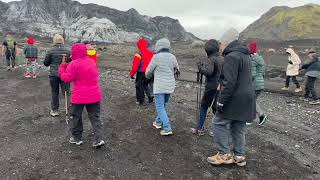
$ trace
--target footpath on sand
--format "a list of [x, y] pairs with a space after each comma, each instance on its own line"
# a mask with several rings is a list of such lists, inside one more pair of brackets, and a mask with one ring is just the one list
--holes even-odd
[[[92, 135], [91, 130], [87, 117], [83, 115], [85, 128], [84, 137], [85, 143], [79, 147], [72, 146], [67, 141], [69, 136], [64, 117], [55, 118], [49, 117], [51, 95], [47, 73], [42, 71], [38, 79], [24, 79], [22, 70], [19, 69], [11, 72], [0, 70], [0, 145], [0, 179], [136, 179], [244, 179], [319, 179], [320, 168], [319, 149], [320, 111], [316, 107], [301, 103], [298, 97], [288, 97], [280, 94], [266, 93], [261, 98], [261, 103], [270, 117], [270, 121], [263, 127], [252, 126], [248, 130], [247, 140], [248, 156], [248, 165], [243, 168], [232, 166], [213, 167], [206, 162], [206, 158], [216, 152], [211, 137], [205, 136], [200, 138], [191, 134], [188, 129], [194, 126], [196, 117], [196, 84], [183, 81], [178, 82], [176, 91], [169, 106], [169, 112], [173, 125], [174, 135], [170, 137], [161, 137], [159, 131], [152, 128], [152, 122], [155, 116], [153, 104], [142, 107], [135, 105], [135, 95], [134, 81], [129, 79], [127, 71], [120, 71], [113, 69], [101, 69], [101, 82], [104, 94], [101, 117], [104, 123], [105, 131], [106, 146], [98, 151], [91, 148]], [[61, 97], [61, 111], [63, 108], [63, 98]]]

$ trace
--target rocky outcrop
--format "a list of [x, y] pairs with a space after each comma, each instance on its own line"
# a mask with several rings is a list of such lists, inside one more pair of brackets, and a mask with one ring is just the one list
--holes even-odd
[[275, 7], [271, 9], [266, 13], [259, 19], [252, 24], [247, 27], [241, 34], [241, 38], [246, 39], [253, 39], [274, 40], [285, 41], [289, 40], [306, 39], [320, 39], [320, 5], [316, 4], [310, 4], [303, 6], [294, 8], [286, 7]]
[[131, 9], [125, 12], [110, 8], [93, 4], [82, 4], [78, 2], [69, 0], [25, 0], [6, 3], [1, 2], [0, 12], [2, 12], [0, 16], [0, 28], [4, 31], [9, 30], [22, 33], [28, 33], [43, 36], [51, 36], [56, 33], [61, 33], [64, 31], [68, 38], [72, 40], [77, 40], [81, 39], [93, 41], [122, 43], [120, 42], [130, 42], [135, 41], [140, 37], [145, 37], [154, 40], [164, 37], [168, 37], [171, 41], [185, 41], [197, 39], [196, 37], [186, 31], [177, 20], [167, 17], [152, 17], [141, 15], [135, 9]]

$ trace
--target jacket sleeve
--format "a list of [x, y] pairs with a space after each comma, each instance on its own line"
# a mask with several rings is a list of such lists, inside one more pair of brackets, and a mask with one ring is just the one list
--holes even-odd
[[73, 63], [68, 64], [64, 63], [60, 65], [59, 71], [59, 75], [62, 81], [64, 81], [66, 83], [70, 83], [75, 80], [76, 75], [74, 70], [74, 66]]
[[46, 55], [43, 63], [46, 67], [50, 66], [51, 62], [51, 56], [52, 54], [51, 49]]
[[224, 78], [222, 82], [222, 91], [219, 99], [219, 103], [226, 105], [227, 104], [230, 102], [236, 88], [238, 76], [239, 62], [239, 60], [233, 60], [232, 57], [228, 56], [225, 59], [225, 63], [223, 69], [223, 78]]
[[141, 55], [137, 53], [136, 53], [133, 60], [132, 67], [131, 72], [130, 70], [130, 75], [131, 77], [135, 75], [137, 72], [138, 71], [141, 60]]
[[146, 73], [145, 71], [146, 78], [150, 79], [152, 76], [157, 66], [157, 64], [155, 63], [157, 63], [155, 58], [154, 57], [156, 56], [154, 56], [149, 65], [147, 68]]
[[206, 60], [205, 62], [201, 63], [198, 67], [200, 73], [205, 75], [208, 76], [212, 75], [214, 71], [214, 61], [210, 60]]
[[313, 60], [309, 60], [307, 61], [302, 65], [301, 69], [305, 69], [309, 68], [309, 66], [313, 64], [315, 61]]

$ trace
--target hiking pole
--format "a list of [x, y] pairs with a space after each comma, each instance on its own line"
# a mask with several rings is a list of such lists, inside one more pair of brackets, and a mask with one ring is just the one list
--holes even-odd
[[[64, 92], [65, 90], [64, 96], [65, 94], [65, 103], [66, 117], [66, 123], [68, 126], [69, 122], [69, 115], [68, 100], [68, 93], [65, 85]], [[62, 61], [64, 64], [66, 61], [66, 55], [65, 54], [61, 55], [63, 56]]]
[[197, 86], [197, 106], [196, 107], [197, 109], [196, 114], [197, 112], [196, 117], [200, 116], [199, 115], [199, 110], [200, 112], [199, 103], [200, 105], [199, 100], [200, 98], [199, 97], [200, 89], [199, 91], [200, 83], [200, 74], [201, 73], [197, 72], [197, 80], [196, 80], [198, 85]]

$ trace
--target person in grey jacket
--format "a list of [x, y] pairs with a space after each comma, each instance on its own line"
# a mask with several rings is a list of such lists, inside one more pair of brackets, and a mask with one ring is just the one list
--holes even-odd
[[318, 78], [320, 78], [320, 58], [314, 50], [311, 50], [308, 54], [310, 60], [304, 63], [301, 69], [306, 69], [306, 79], [305, 92], [305, 96], [304, 94], [305, 101], [309, 101], [310, 95], [312, 96], [312, 101], [308, 102], [312, 105], [315, 105], [320, 104], [320, 103], [319, 99], [315, 90], [315, 83]]
[[45, 57], [44, 64], [45, 66], [50, 67], [50, 74], [49, 76], [51, 89], [52, 91], [52, 95], [51, 108], [50, 115], [54, 117], [59, 116], [59, 86], [61, 86], [61, 91], [63, 92], [67, 91], [68, 95], [70, 94], [70, 85], [66, 83], [63, 82], [60, 78], [58, 72], [59, 67], [62, 62], [63, 55], [66, 55], [66, 61], [70, 63], [70, 50], [66, 49], [64, 45], [64, 40], [62, 36], [58, 34], [54, 36], [53, 41], [54, 47], [50, 50], [49, 50]]
[[157, 113], [156, 121], [153, 122], [153, 126], [158, 129], [162, 129], [160, 134], [164, 136], [171, 135], [173, 134], [171, 124], [167, 114], [166, 107], [169, 101], [170, 95], [174, 92], [175, 88], [175, 72], [178, 72], [179, 68], [177, 60], [175, 56], [170, 53], [171, 45], [169, 40], [164, 38], [156, 42], [155, 49], [155, 54], [145, 73], [147, 78], [154, 76], [154, 88], [153, 90], [155, 98], [155, 105]]
[[204, 61], [200, 62], [198, 65], [198, 69], [200, 74], [206, 76], [205, 90], [204, 94], [202, 98], [201, 106], [198, 119], [198, 124], [196, 128], [191, 129], [193, 134], [196, 134], [200, 136], [204, 135], [204, 125], [207, 115], [208, 108], [212, 105], [212, 110], [214, 115], [216, 112], [215, 103], [218, 95], [218, 91], [219, 81], [222, 69], [223, 63], [223, 59], [221, 55], [220, 54], [220, 43], [216, 40], [213, 39], [208, 41], [205, 45], [205, 50], [207, 54], [208, 58]]

